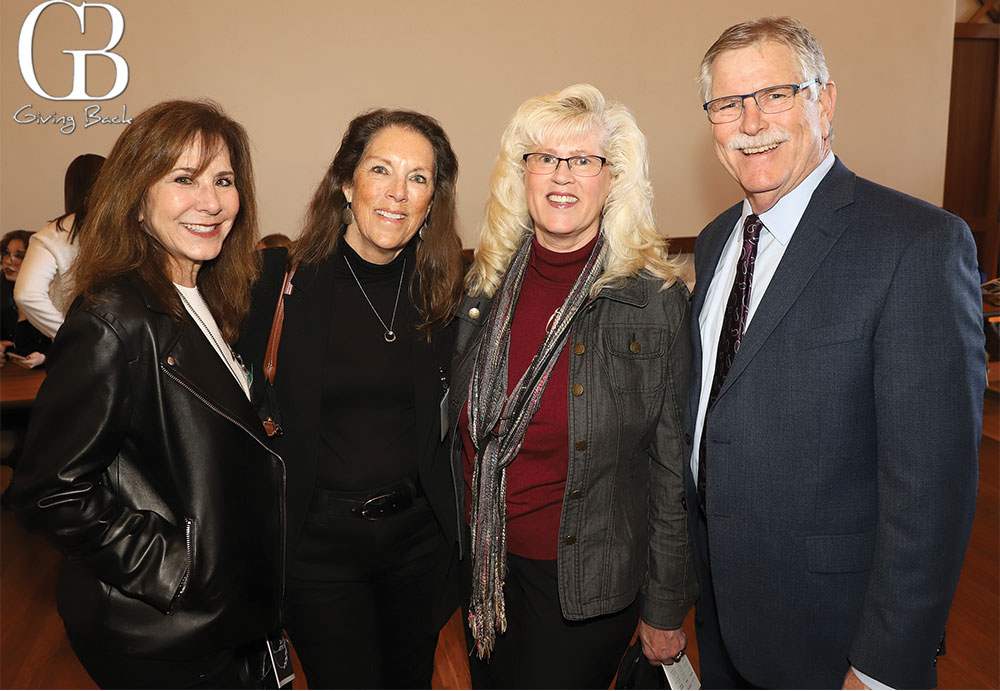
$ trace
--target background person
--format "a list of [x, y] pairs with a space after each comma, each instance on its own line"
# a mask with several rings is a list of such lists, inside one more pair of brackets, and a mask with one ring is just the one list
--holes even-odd
[[26, 445], [7, 497], [27, 527], [44, 533], [64, 555], [57, 591], [58, 608], [74, 651], [96, 683], [104, 688], [231, 688], [259, 686], [265, 636], [280, 631], [284, 516], [283, 462], [266, 447], [244, 372], [228, 346], [243, 319], [257, 269], [257, 215], [249, 145], [245, 130], [209, 102], [169, 101], [144, 110], [118, 138], [97, 180], [82, 233], [76, 287], [82, 298], [59, 331], [51, 352], [47, 375], [36, 400]]
[[606, 101], [596, 88], [583, 84], [524, 102], [503, 134], [479, 247], [467, 280], [468, 295], [459, 309], [451, 414], [458, 425], [455, 464], [464, 470], [465, 505], [471, 528], [471, 670], [476, 688], [607, 688], [639, 622], [645, 650], [651, 661], [672, 662], [687, 644], [680, 624], [697, 594], [683, 508], [681, 416], [689, 368], [688, 293], [653, 223], [645, 139], [626, 107]]
[[[286, 624], [311, 688], [430, 688], [438, 631], [458, 606], [457, 554], [458, 522], [446, 435], [442, 433], [441, 408], [447, 389], [452, 339], [445, 328], [461, 295], [463, 263], [456, 227], [455, 190], [458, 162], [442, 127], [429, 116], [405, 110], [375, 110], [355, 117], [310, 204], [304, 229], [291, 254], [290, 263], [296, 267], [291, 294], [284, 298], [284, 318], [273, 391], [283, 433], [272, 443], [288, 464], [288, 585], [285, 602]], [[286, 266], [284, 250], [267, 250], [263, 275], [239, 349], [252, 358], [254, 370], [262, 372], [266, 346]], [[256, 400], [268, 398], [263, 376], [256, 376]]]
[[286, 235], [279, 233], [274, 233], [262, 237], [258, 243], [257, 248], [261, 250], [266, 248], [281, 247], [290, 248], [293, 241]]
[[[41, 365], [45, 360], [45, 353], [52, 342], [30, 324], [15, 297], [15, 292], [18, 279], [22, 279], [23, 262], [32, 232], [25, 230], [16, 230], [6, 233], [0, 241], [0, 265], [3, 274], [0, 280], [0, 368], [10, 359], [28, 369]], [[8, 357], [11, 353], [16, 357]]]
[[816, 39], [796, 20], [784, 17], [754, 20], [728, 28], [703, 57], [699, 82], [719, 160], [744, 191], [745, 199], [716, 218], [698, 235], [692, 319], [695, 370], [686, 426], [691, 456], [687, 501], [702, 590], [696, 618], [702, 681], [706, 688], [855, 688], [880, 684], [898, 688], [934, 687], [935, 662], [968, 540], [975, 506], [985, 367], [975, 246], [967, 225], [943, 210], [856, 176], [831, 152], [837, 92]]
[[64, 213], [33, 235], [22, 265], [20, 279], [15, 290], [15, 300], [26, 317], [38, 330], [50, 338], [54, 337], [64, 319], [74, 293], [69, 272], [77, 254], [79, 233], [87, 216], [87, 198], [105, 159], [97, 154], [85, 154], [76, 157], [67, 168], [64, 183]]

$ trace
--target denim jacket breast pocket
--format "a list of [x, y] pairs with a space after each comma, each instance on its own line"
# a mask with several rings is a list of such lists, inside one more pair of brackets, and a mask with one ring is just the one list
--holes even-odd
[[665, 354], [667, 333], [665, 328], [658, 326], [626, 324], [607, 324], [599, 327], [599, 337], [604, 357], [614, 390], [619, 393], [653, 395], [662, 391], [665, 385], [662, 359]]

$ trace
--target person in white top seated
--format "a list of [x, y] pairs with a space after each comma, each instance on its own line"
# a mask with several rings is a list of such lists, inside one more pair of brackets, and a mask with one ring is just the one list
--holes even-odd
[[68, 274], [78, 252], [78, 235], [86, 217], [87, 199], [105, 158], [96, 154], [83, 154], [76, 157], [66, 169], [64, 188], [65, 213], [47, 224], [43, 229], [33, 235], [24, 258], [13, 296], [19, 308], [35, 328], [49, 338], [53, 338], [64, 320], [73, 295], [72, 278]]

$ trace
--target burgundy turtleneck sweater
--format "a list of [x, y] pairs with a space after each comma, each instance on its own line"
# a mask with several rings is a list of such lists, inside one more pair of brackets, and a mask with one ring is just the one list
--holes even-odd
[[[507, 551], [522, 557], [541, 560], [556, 560], [561, 512], [569, 461], [568, 396], [569, 353], [565, 346], [557, 360], [542, 396], [540, 407], [529, 424], [522, 448], [507, 469]], [[508, 396], [529, 366], [545, 337], [547, 323], [555, 310], [560, 307], [586, 264], [596, 242], [596, 236], [587, 246], [569, 253], [554, 252], [543, 247], [534, 239], [523, 283], [511, 326], [507, 391]], [[463, 461], [466, 490], [466, 517], [471, 506], [471, 483], [474, 452], [468, 432], [468, 405], [463, 410], [459, 427], [462, 433]]]

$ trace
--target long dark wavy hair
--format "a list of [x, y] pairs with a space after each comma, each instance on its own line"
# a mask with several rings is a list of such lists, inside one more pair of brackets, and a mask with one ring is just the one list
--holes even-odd
[[209, 101], [176, 101], [158, 103], [138, 115], [119, 137], [103, 165], [89, 200], [89, 211], [80, 234], [80, 252], [72, 271], [78, 293], [95, 298], [100, 285], [111, 278], [136, 270], [177, 320], [185, 318], [186, 313], [170, 278], [167, 250], [153, 234], [145, 230], [139, 222], [142, 207], [152, 185], [173, 169], [178, 158], [190, 144], [202, 142], [199, 175], [211, 161], [220, 144], [227, 147], [240, 200], [239, 212], [217, 258], [202, 264], [196, 283], [228, 343], [234, 341], [249, 307], [252, 286], [260, 271], [260, 259], [256, 247], [258, 232], [256, 196], [248, 136], [242, 126], [227, 116], [217, 104]]
[[304, 228], [291, 253], [290, 262], [309, 265], [321, 262], [333, 254], [346, 228], [342, 216], [347, 202], [342, 187], [353, 182], [355, 171], [372, 139], [383, 129], [394, 126], [414, 131], [427, 139], [434, 153], [433, 200], [428, 221], [417, 247], [416, 266], [410, 285], [410, 295], [423, 321], [419, 327], [428, 334], [446, 324], [462, 296], [464, 266], [460, 239], [458, 235], [455, 191], [458, 169], [457, 158], [441, 125], [433, 118], [413, 111], [378, 109], [358, 115], [350, 123], [337, 153], [316, 190], [308, 209]]
[[[86, 218], [88, 199], [106, 157], [91, 153], [77, 156], [67, 168], [64, 181], [64, 213], [54, 220], [59, 231], [69, 232], [69, 242], [75, 242]], [[72, 225], [68, 229], [63, 224], [72, 214], [73, 218]]]

